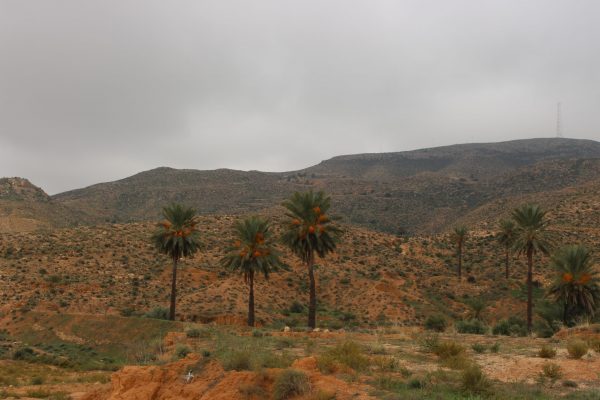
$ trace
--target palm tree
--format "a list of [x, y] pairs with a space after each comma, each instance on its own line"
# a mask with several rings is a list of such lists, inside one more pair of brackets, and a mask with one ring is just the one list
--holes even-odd
[[152, 236], [152, 241], [159, 252], [170, 257], [173, 263], [172, 270], [172, 278], [169, 319], [174, 321], [176, 306], [176, 291], [177, 267], [179, 260], [183, 257], [188, 257], [193, 255], [200, 247], [199, 231], [197, 229], [198, 222], [195, 210], [178, 204], [173, 204], [163, 208], [163, 213], [164, 221], [157, 223], [157, 229]]
[[333, 224], [332, 218], [328, 217], [327, 213], [330, 207], [330, 198], [322, 191], [315, 193], [311, 191], [302, 193], [297, 192], [282, 204], [287, 210], [286, 215], [289, 219], [286, 223], [282, 241], [295, 254], [305, 263], [308, 271], [310, 287], [310, 293], [308, 319], [308, 327], [316, 328], [316, 290], [314, 272], [315, 253], [322, 259], [329, 253], [335, 250], [341, 231], [338, 227]]
[[508, 219], [502, 219], [499, 223], [499, 232], [497, 238], [500, 243], [505, 247], [505, 275], [507, 280], [509, 277], [509, 269], [511, 249], [513, 245], [514, 241], [515, 233], [515, 221]]
[[516, 226], [513, 247], [519, 254], [526, 254], [528, 263], [527, 282], [527, 324], [528, 332], [531, 333], [532, 323], [532, 308], [533, 304], [532, 293], [533, 256], [537, 253], [548, 254], [550, 246], [550, 240], [547, 228], [548, 223], [545, 218], [546, 212], [541, 209], [538, 205], [527, 204], [515, 209], [512, 214]]
[[451, 234], [451, 240], [456, 244], [457, 248], [458, 268], [457, 272], [459, 281], [461, 280], [462, 272], [462, 256], [464, 243], [468, 232], [467, 228], [464, 226], [459, 226], [454, 228], [453, 232]]
[[252, 216], [244, 220], [236, 222], [234, 226], [235, 234], [235, 238], [233, 242], [227, 249], [227, 254], [222, 258], [221, 262], [224, 267], [243, 273], [245, 283], [249, 286], [248, 313], [248, 326], [254, 326], [255, 322], [254, 297], [254, 279], [256, 274], [262, 273], [267, 281], [270, 273], [278, 269], [280, 265], [279, 254], [273, 246], [273, 240], [271, 235], [269, 222], [265, 219], [256, 216]]
[[563, 307], [563, 323], [567, 325], [569, 312], [581, 312], [593, 317], [600, 303], [600, 280], [594, 270], [592, 257], [590, 251], [585, 247], [581, 245], [572, 245], [564, 247], [560, 250], [552, 257], [551, 264], [555, 269], [557, 274], [555, 280], [548, 293], [558, 303], [562, 303]]

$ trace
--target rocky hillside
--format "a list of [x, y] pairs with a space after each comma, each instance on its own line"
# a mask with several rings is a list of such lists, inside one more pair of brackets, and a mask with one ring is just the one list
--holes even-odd
[[[404, 238], [344, 224], [345, 235], [337, 253], [317, 263], [320, 326], [335, 327], [392, 323], [412, 324], [420, 322], [429, 314], [439, 312], [459, 318], [466, 315], [470, 298], [479, 297], [489, 305], [489, 319], [494, 320], [524, 307], [525, 266], [522, 259], [515, 256], [510, 280], [504, 279], [504, 252], [495, 239], [493, 229], [505, 210], [481, 208], [472, 217], [487, 224], [473, 224], [464, 252], [465, 279], [459, 283], [456, 278], [454, 248], [447, 235], [418, 236]], [[149, 222], [60, 229], [46, 232], [3, 234], [0, 238], [0, 315], [5, 317], [5, 323], [15, 319], [18, 314], [26, 311], [73, 313], [139, 315], [168, 304], [170, 262], [151, 247], [149, 237], [154, 228]], [[179, 276], [179, 319], [195, 321], [243, 322], [247, 309], [247, 290], [242, 277], [224, 270], [219, 264], [236, 216], [205, 216], [200, 220], [204, 248], [196, 257], [184, 261]], [[282, 248], [284, 261], [289, 268], [273, 275], [269, 283], [259, 278], [256, 289], [257, 316], [260, 323], [290, 326], [304, 324], [307, 287], [306, 270], [291, 253]], [[600, 245], [600, 190], [590, 189], [557, 191], [554, 203], [548, 205], [550, 222], [558, 244], [583, 243], [595, 249]], [[547, 259], [536, 258], [535, 279], [542, 286], [547, 285], [551, 278]]]
[[62, 227], [76, 224], [79, 220], [75, 211], [69, 209], [53, 200], [40, 188], [34, 185], [26, 179], [14, 177], [16, 178], [0, 178], [0, 232], [28, 232], [46, 228]]
[[[472, 212], [491, 203], [517, 196], [528, 196], [535, 201], [544, 202], [548, 192], [597, 183], [600, 177], [600, 142], [569, 139], [532, 139], [498, 143], [458, 145], [398, 153], [366, 154], [336, 157], [304, 170], [285, 173], [246, 172], [223, 169], [211, 171], [183, 170], [160, 168], [144, 172], [115, 182], [103, 183], [53, 196], [40, 195], [40, 201], [5, 204], [4, 215], [14, 214], [15, 208], [32, 220], [31, 226], [63, 226], [71, 224], [123, 223], [159, 219], [161, 207], [174, 201], [193, 206], [203, 215], [222, 214], [241, 214], [251, 212], [268, 212], [296, 190], [323, 189], [332, 195], [334, 207], [345, 222], [393, 234], [408, 232], [417, 234], [442, 232]], [[5, 222], [2, 230], [6, 231], [19, 224]], [[40, 202], [48, 205], [40, 209]]]

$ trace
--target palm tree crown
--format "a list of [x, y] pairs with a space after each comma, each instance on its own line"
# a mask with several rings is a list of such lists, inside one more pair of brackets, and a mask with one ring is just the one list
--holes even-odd
[[253, 216], [244, 220], [236, 222], [234, 226], [235, 239], [227, 249], [227, 253], [220, 262], [226, 267], [234, 271], [239, 271], [243, 273], [245, 282], [248, 282], [249, 276], [258, 273], [262, 273], [267, 280], [269, 274], [277, 270], [280, 266], [279, 254], [273, 246], [274, 245], [270, 229], [270, 225], [267, 220], [257, 216]]
[[512, 215], [516, 225], [513, 249], [522, 254], [526, 254], [528, 266], [527, 277], [527, 322], [528, 332], [531, 333], [532, 325], [533, 291], [533, 255], [540, 252], [548, 255], [550, 247], [550, 239], [547, 230], [548, 221], [545, 219], [546, 213], [537, 205], [528, 204], [514, 210]]
[[222, 258], [221, 262], [223, 266], [231, 270], [241, 272], [244, 277], [244, 281], [249, 285], [248, 312], [248, 326], [254, 326], [255, 315], [254, 306], [254, 279], [256, 274], [260, 273], [268, 280], [269, 274], [279, 269], [280, 265], [279, 254], [275, 248], [268, 221], [260, 217], [253, 216], [244, 220], [236, 222], [234, 226], [235, 237], [232, 243], [227, 249], [227, 254]]
[[284, 202], [283, 206], [287, 209], [286, 215], [288, 219], [282, 239], [283, 243], [307, 265], [309, 280], [309, 294], [308, 327], [316, 328], [316, 286], [314, 272], [314, 253], [322, 258], [335, 250], [341, 231], [338, 227], [333, 224], [333, 218], [329, 217], [330, 199], [321, 191], [316, 193], [310, 191], [303, 193], [295, 193], [291, 198]]
[[564, 308], [563, 321], [566, 325], [569, 312], [578, 313], [584, 313], [593, 317], [600, 303], [600, 280], [594, 270], [592, 256], [589, 250], [585, 247], [581, 245], [573, 245], [564, 247], [560, 250], [552, 257], [551, 264], [554, 268], [556, 272], [556, 278], [548, 293], [556, 301], [562, 303]]
[[163, 213], [164, 221], [157, 223], [157, 229], [152, 236], [152, 240], [158, 251], [174, 259], [179, 259], [193, 255], [200, 247], [200, 234], [197, 228], [198, 222], [195, 210], [191, 208], [187, 208], [179, 204], [173, 204], [163, 208]]
[[509, 219], [502, 219], [499, 223], [499, 232], [497, 238], [499, 242], [503, 245], [507, 247], [512, 247], [514, 241], [515, 235], [515, 231], [516, 227], [514, 221]]
[[178, 261], [183, 257], [189, 257], [199, 250], [200, 246], [200, 234], [197, 228], [198, 222], [195, 210], [178, 204], [174, 204], [163, 208], [163, 213], [164, 221], [157, 223], [157, 229], [152, 236], [152, 241], [158, 251], [170, 257], [173, 263], [172, 272], [172, 281], [169, 319], [174, 320], [175, 316], [176, 292], [177, 268]]
[[289, 219], [286, 224], [286, 230], [283, 235], [282, 240], [303, 262], [308, 262], [315, 252], [322, 258], [326, 256], [326, 254], [335, 250], [341, 231], [337, 226], [333, 225], [333, 219], [326, 215], [330, 207], [330, 197], [325, 196], [324, 192], [320, 191], [316, 193], [309, 191], [310, 192], [300, 193], [296, 192], [292, 197], [284, 202], [283, 205], [287, 210], [286, 215]]
[[512, 215], [516, 225], [513, 247], [516, 251], [522, 254], [526, 253], [530, 249], [535, 253], [540, 252], [544, 254], [548, 254], [550, 249], [551, 242], [550, 237], [547, 231], [548, 222], [545, 218], [546, 214], [539, 206], [530, 204], [521, 207], [514, 210]]

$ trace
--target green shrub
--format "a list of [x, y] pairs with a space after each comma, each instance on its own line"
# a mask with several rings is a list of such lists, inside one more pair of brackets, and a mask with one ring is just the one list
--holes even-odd
[[557, 380], [561, 378], [563, 374], [560, 366], [556, 364], [552, 363], [547, 363], [542, 366], [542, 370], [539, 375], [538, 379], [540, 383], [545, 383], [546, 379], [550, 380], [551, 384], [554, 384]]
[[422, 389], [426, 386], [426, 382], [424, 380], [416, 378], [413, 378], [407, 382], [407, 387], [411, 389]]
[[463, 371], [461, 375], [461, 389], [465, 392], [471, 394], [485, 394], [490, 392], [491, 383], [478, 365], [472, 364]]
[[290, 313], [303, 313], [305, 309], [303, 305], [297, 301], [294, 301], [290, 307], [289, 310]]
[[255, 337], [262, 337], [264, 336], [264, 332], [258, 329], [254, 329], [252, 332], [252, 336]]
[[512, 316], [507, 319], [499, 322], [494, 326], [492, 330], [492, 334], [496, 335], [513, 336], [527, 336], [527, 326], [525, 321], [516, 317]]
[[192, 329], [186, 331], [186, 336], [190, 338], [200, 338], [201, 336], [201, 332], [200, 330], [196, 328], [192, 328]]
[[446, 330], [447, 326], [447, 321], [445, 317], [441, 315], [437, 314], [439, 315], [432, 315], [427, 318], [424, 325], [427, 330], [438, 332], [443, 332]]
[[472, 360], [468, 358], [463, 354], [453, 356], [446, 358], [441, 361], [442, 366], [455, 370], [465, 370], [473, 364]]
[[169, 310], [165, 308], [157, 307], [144, 314], [144, 317], [157, 319], [168, 320], [169, 318]]
[[481, 321], [476, 319], [472, 319], [470, 320], [466, 320], [460, 321], [456, 324], [456, 328], [459, 333], [478, 334], [485, 334], [488, 329], [486, 325]]
[[575, 339], [568, 342], [567, 346], [567, 350], [570, 356], [575, 359], [580, 359], [588, 353], [588, 346], [586, 342], [579, 339]]
[[443, 360], [452, 357], [464, 354], [465, 348], [461, 345], [453, 341], [439, 341], [433, 350], [434, 354], [436, 354], [439, 358]]
[[177, 358], [184, 358], [191, 352], [190, 348], [184, 345], [178, 344], [175, 349], [175, 354]]
[[221, 359], [221, 363], [223, 367], [226, 371], [233, 370], [239, 371], [248, 370], [252, 370], [252, 351], [248, 349], [242, 349], [240, 350], [232, 350], [224, 355]]
[[574, 381], [570, 380], [566, 380], [562, 382], [564, 387], [573, 388], [575, 388], [579, 385]]
[[328, 371], [336, 362], [351, 368], [356, 371], [364, 371], [369, 365], [369, 358], [363, 354], [361, 346], [354, 342], [348, 341], [347, 342], [341, 343], [330, 349], [323, 355], [318, 358], [318, 362], [319, 368], [323, 368]]
[[35, 358], [35, 354], [34, 350], [29, 347], [24, 347], [15, 351], [13, 355], [13, 360], [22, 360], [26, 361]]
[[439, 335], [435, 334], [427, 334], [420, 338], [419, 339], [419, 344], [421, 348], [421, 351], [428, 353], [433, 353], [440, 342]]
[[36, 376], [31, 379], [30, 384], [35, 386], [40, 385], [41, 385], [44, 383], [44, 379], [43, 378], [39, 376]]
[[487, 348], [486, 346], [480, 343], [476, 343], [471, 346], [472, 348], [475, 352], [480, 354], [485, 352]]
[[338, 363], [333, 355], [326, 353], [317, 358], [317, 366], [321, 373], [327, 374], [331, 374], [336, 372]]
[[592, 349], [597, 353], [600, 353], [600, 339], [592, 339], [589, 344]]
[[303, 372], [292, 369], [286, 369], [279, 374], [275, 380], [274, 385], [274, 396], [275, 400], [283, 400], [288, 399], [294, 396], [306, 394], [310, 391], [310, 382], [308, 376]]
[[490, 351], [493, 353], [498, 353], [500, 349], [500, 344], [499, 342], [495, 342], [494, 344], [490, 346]]
[[556, 350], [550, 346], [548, 345], [543, 345], [538, 352], [538, 356], [542, 358], [545, 358], [550, 359], [555, 357], [556, 355]]
[[399, 360], [392, 356], [375, 356], [372, 361], [373, 365], [382, 372], [390, 372], [397, 371], [400, 367]]

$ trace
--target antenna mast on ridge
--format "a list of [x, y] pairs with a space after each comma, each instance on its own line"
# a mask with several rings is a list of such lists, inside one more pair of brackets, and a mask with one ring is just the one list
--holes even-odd
[[561, 104], [559, 101], [557, 104], [557, 110], [556, 129], [556, 136], [557, 138], [561, 138], [563, 137], [561, 123]]

